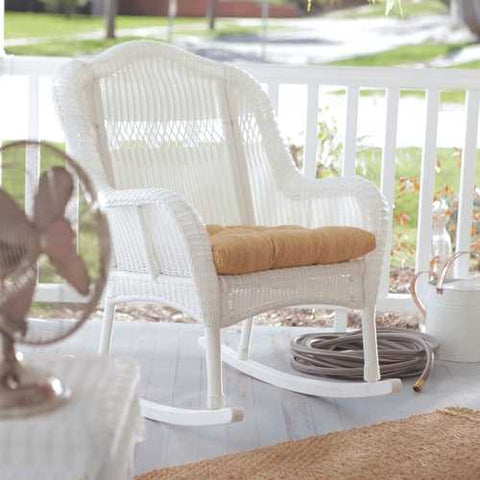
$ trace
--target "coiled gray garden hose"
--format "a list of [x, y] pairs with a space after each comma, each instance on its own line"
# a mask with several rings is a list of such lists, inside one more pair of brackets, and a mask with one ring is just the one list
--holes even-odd
[[[297, 336], [291, 341], [292, 359], [292, 367], [296, 370], [308, 374], [353, 380], [363, 380], [363, 343], [361, 329], [352, 332], [340, 333], [314, 333]], [[420, 332], [389, 328], [377, 328], [377, 337], [380, 369], [382, 378], [397, 378], [419, 376], [413, 387], [416, 392], [421, 391], [427, 379], [434, 362], [434, 352], [438, 346], [438, 342], [432, 337]]]

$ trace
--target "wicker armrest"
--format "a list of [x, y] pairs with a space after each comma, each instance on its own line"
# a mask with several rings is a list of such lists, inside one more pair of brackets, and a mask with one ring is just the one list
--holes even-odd
[[111, 189], [101, 191], [99, 195], [100, 207], [105, 210], [110, 221], [116, 258], [121, 270], [128, 270], [129, 256], [136, 256], [137, 264], [140, 256], [152, 276], [165, 275], [181, 277], [190, 277], [195, 281], [201, 282], [206, 277], [215, 278], [216, 276], [208, 234], [203, 222], [194, 209], [177, 193], [165, 189], [149, 188], [145, 189], [117, 190]]

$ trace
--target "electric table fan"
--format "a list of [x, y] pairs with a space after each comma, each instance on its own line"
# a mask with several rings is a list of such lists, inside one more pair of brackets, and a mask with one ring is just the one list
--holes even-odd
[[[107, 278], [110, 255], [110, 239], [107, 222], [99, 208], [94, 190], [87, 175], [77, 162], [57, 148], [47, 143], [34, 141], [20, 141], [7, 144], [0, 148], [0, 157], [3, 161], [3, 183], [0, 189], [0, 339], [1, 343], [0, 382], [0, 418], [31, 415], [51, 410], [67, 401], [72, 394], [67, 386], [52, 374], [40, 370], [25, 362], [22, 355], [16, 351], [15, 344], [38, 345], [48, 345], [72, 335], [87, 319], [95, 309], [101, 297]], [[47, 263], [84, 299], [80, 317], [71, 321], [50, 320], [46, 321], [32, 321], [27, 317], [37, 286], [40, 261]], [[24, 208], [18, 194], [18, 159], [26, 149], [40, 150], [52, 166], [42, 173], [30, 208]], [[77, 181], [83, 193], [82, 211], [88, 218], [89, 231], [97, 244], [97, 268], [89, 267], [77, 250], [76, 235], [68, 216], [69, 207], [74, 200]]]

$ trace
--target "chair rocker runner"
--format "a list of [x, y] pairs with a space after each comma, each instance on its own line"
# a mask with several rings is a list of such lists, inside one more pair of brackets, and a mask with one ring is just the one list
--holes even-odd
[[[55, 100], [71, 152], [91, 176], [109, 220], [115, 257], [105, 301], [105, 310], [100, 353], [109, 353], [116, 303], [129, 301], [158, 302], [178, 308], [204, 323], [208, 402], [206, 410], [189, 410], [143, 401], [144, 416], [167, 423], [197, 425], [234, 422], [242, 419], [243, 409], [228, 407], [222, 385], [222, 360], [240, 371], [281, 388], [317, 396], [351, 397], [389, 394], [401, 388], [400, 380], [380, 380], [375, 327], [375, 306], [385, 249], [387, 214], [382, 196], [372, 184], [358, 177], [308, 180], [298, 172], [280, 135], [267, 97], [257, 82], [237, 67], [204, 59], [174, 47], [154, 42], [129, 42], [112, 48], [93, 59], [72, 61], [61, 68], [54, 79]], [[364, 368], [365, 383], [324, 380], [280, 372], [251, 360], [249, 352], [254, 316], [272, 309], [305, 304], [334, 305], [363, 310]], [[217, 275], [206, 225], [296, 225], [312, 228], [337, 225], [357, 227], [375, 234], [376, 249], [364, 257], [341, 263], [282, 268], [239, 275]], [[221, 345], [220, 329], [244, 321], [238, 352]]]

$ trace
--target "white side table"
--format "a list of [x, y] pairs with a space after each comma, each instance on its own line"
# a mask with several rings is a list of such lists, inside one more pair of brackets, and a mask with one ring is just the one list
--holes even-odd
[[50, 413], [22, 419], [0, 420], [0, 479], [5, 480], [127, 480], [132, 478], [134, 446], [143, 438], [143, 420], [140, 414], [137, 392], [140, 371], [135, 361], [123, 357], [57, 356], [36, 354], [27, 356], [35, 366], [46, 369], [61, 379], [73, 392], [73, 398], [63, 406]]

